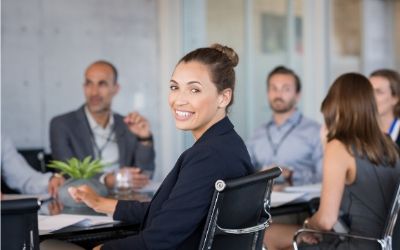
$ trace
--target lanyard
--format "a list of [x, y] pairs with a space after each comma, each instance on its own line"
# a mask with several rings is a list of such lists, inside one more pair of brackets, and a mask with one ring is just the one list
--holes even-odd
[[91, 140], [96, 150], [97, 154], [100, 160], [101, 158], [102, 160], [102, 154], [104, 150], [112, 139], [111, 138], [114, 132], [115, 126], [113, 126], [111, 130], [106, 139], [106, 142], [100, 147], [98, 146], [96, 142], [95, 137], [92, 130], [90, 129]]
[[397, 137], [399, 133], [400, 127], [400, 122], [398, 118], [395, 118], [392, 123], [389, 129], [388, 133], [394, 142], [395, 140], [396, 142]]
[[100, 148], [99, 146], [96, 142], [94, 133], [93, 132], [91, 127], [90, 126], [88, 119], [86, 117], [86, 121], [89, 129], [91, 141], [95, 149], [95, 156], [97, 155], [100, 160], [102, 160], [102, 154], [104, 150], [112, 139], [112, 136], [115, 130], [115, 124], [113, 125], [111, 130], [106, 139], [106, 141]]
[[272, 148], [273, 152], [273, 156], [276, 156], [281, 145], [288, 135], [295, 129], [297, 125], [299, 125], [302, 119], [302, 114], [300, 114], [300, 116], [297, 121], [297, 122], [292, 125], [289, 130], [288, 129], [285, 133], [281, 138], [278, 143], [274, 143], [272, 140], [269, 129], [269, 126], [267, 126], [267, 138]]

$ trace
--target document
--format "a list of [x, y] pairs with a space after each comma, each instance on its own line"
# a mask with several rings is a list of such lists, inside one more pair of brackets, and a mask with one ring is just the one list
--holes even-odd
[[321, 183], [317, 183], [319, 184], [314, 184], [298, 186], [289, 186], [284, 189], [285, 192], [295, 192], [312, 193], [318, 193], [318, 195], [321, 191]]
[[287, 204], [294, 201], [299, 199], [306, 195], [305, 193], [295, 193], [281, 192], [273, 191], [271, 194], [271, 207], [277, 207], [282, 205]]
[[81, 227], [89, 227], [113, 223], [118, 223], [111, 218], [113, 217], [105, 216], [94, 216], [86, 215], [64, 214], [59, 214], [57, 215], [53, 215], [49, 216], [45, 215], [38, 215], [38, 223], [39, 231], [43, 231], [50, 232], [64, 228], [71, 225]]
[[299, 186], [290, 186], [285, 188], [283, 192], [272, 191], [271, 196], [271, 206], [273, 207], [277, 207], [282, 205], [291, 203], [295, 201], [308, 201], [312, 199], [313, 198], [318, 197], [320, 196], [321, 188], [321, 183], [317, 183], [319, 184], [314, 184]]
[[287, 187], [283, 190], [286, 192], [291, 193], [305, 193], [304, 199], [306, 200], [310, 200], [314, 198], [320, 197], [321, 193], [321, 183], [316, 183], [318, 184], [314, 184], [299, 186], [293, 186]]

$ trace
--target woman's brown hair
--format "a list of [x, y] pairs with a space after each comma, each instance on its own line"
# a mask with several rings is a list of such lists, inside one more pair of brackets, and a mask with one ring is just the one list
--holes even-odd
[[348, 151], [353, 155], [353, 145], [358, 154], [363, 155], [375, 164], [394, 165], [398, 158], [397, 150], [391, 139], [380, 130], [377, 119], [378, 115], [372, 86], [368, 79], [362, 75], [357, 73], [348, 73], [338, 77], [331, 86], [327, 95], [323, 101], [321, 107], [321, 112], [323, 113], [328, 132], [327, 138], [328, 142], [334, 139], [341, 141], [346, 146]]

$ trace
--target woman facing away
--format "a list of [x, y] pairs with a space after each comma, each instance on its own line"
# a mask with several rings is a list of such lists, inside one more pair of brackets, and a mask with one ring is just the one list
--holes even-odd
[[254, 172], [245, 144], [235, 131], [232, 124], [227, 116], [227, 109], [232, 104], [235, 82], [235, 75], [234, 68], [238, 62], [238, 56], [231, 48], [217, 44], [207, 48], [200, 48], [187, 54], [178, 62], [170, 81], [169, 104], [178, 129], [191, 131], [196, 141], [193, 146], [181, 154], [174, 167], [167, 176], [154, 196], [151, 202], [143, 203], [136, 201], [118, 201], [98, 196], [87, 185], [69, 190], [75, 200], [83, 202], [98, 212], [112, 214], [115, 220], [120, 220], [141, 224], [141, 231], [136, 235], [121, 239], [108, 242], [94, 249], [182, 249], [189, 250], [198, 248], [203, 229], [214, 190], [214, 183], [219, 179], [230, 179], [245, 176]]
[[386, 69], [380, 69], [375, 71], [370, 75], [369, 79], [373, 87], [377, 104], [380, 126], [382, 131], [388, 134], [397, 145], [400, 146], [400, 74], [394, 70]]
[[[321, 196], [319, 209], [313, 216], [305, 220], [304, 227], [319, 230], [330, 231], [339, 219], [347, 225], [350, 233], [373, 237], [380, 237], [382, 233], [395, 188], [400, 176], [400, 167], [397, 151], [394, 143], [380, 130], [377, 119], [378, 115], [372, 87], [368, 79], [358, 73], [349, 73], [341, 76], [335, 80], [323, 102], [321, 108], [328, 131], [323, 163], [323, 175]], [[293, 236], [296, 231], [302, 227], [298, 225], [288, 225], [272, 224], [265, 234], [264, 241], [269, 250], [278, 249], [291, 249]], [[348, 240], [326, 241], [320, 241], [316, 238], [303, 237], [303, 241], [313, 245], [312, 249], [379, 249], [378, 244], [368, 242]]]

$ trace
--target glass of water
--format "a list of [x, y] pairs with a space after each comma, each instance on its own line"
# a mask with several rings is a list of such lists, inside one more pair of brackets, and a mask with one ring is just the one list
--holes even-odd
[[115, 193], [117, 197], [121, 199], [125, 198], [129, 198], [129, 197], [133, 192], [133, 179], [129, 169], [121, 169], [115, 172]]

